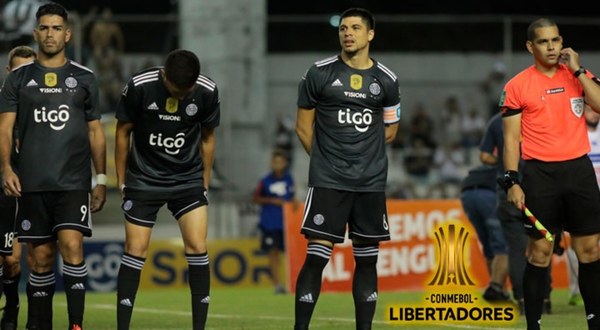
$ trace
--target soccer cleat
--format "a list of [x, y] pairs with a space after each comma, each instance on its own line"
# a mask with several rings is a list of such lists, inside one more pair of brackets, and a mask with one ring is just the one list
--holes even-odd
[[583, 304], [583, 300], [580, 294], [573, 294], [575, 295], [571, 295], [568, 302], [568, 305], [575, 306], [582, 306]]
[[519, 313], [520, 316], [525, 315], [525, 308], [524, 301], [523, 299], [519, 299], [518, 301], [517, 299], [517, 306]]
[[6, 305], [3, 309], [3, 313], [2, 318], [0, 321], [0, 330], [17, 330], [18, 318], [19, 307], [18, 305], [15, 307], [6, 307]]
[[283, 286], [279, 285], [275, 286], [275, 288], [274, 293], [277, 294], [286, 294], [287, 292], [287, 291]]
[[74, 324], [68, 329], [71, 330], [82, 330], [82, 327], [78, 324]]
[[545, 314], [552, 314], [552, 308], [550, 299], [544, 299], [543, 304], [543, 309], [542, 313]]
[[484, 291], [483, 297], [486, 301], [491, 302], [500, 302], [509, 301], [510, 299], [509, 295], [503, 291], [495, 288], [491, 285]]

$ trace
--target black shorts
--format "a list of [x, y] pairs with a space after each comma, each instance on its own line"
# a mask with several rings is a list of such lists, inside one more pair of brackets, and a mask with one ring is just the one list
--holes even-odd
[[7, 196], [0, 190], [0, 256], [12, 255], [12, 251], [13, 241], [16, 237], [15, 230], [16, 218], [16, 214], [18, 207], [18, 202], [17, 198]]
[[18, 235], [20, 240], [26, 242], [43, 242], [56, 240], [58, 231], [65, 229], [70, 229], [80, 231], [85, 237], [90, 237], [92, 233], [92, 222], [90, 210], [90, 195], [89, 191], [59, 191], [55, 192], [41, 192], [23, 193], [19, 200], [19, 209], [17, 213]]
[[322, 239], [336, 243], [343, 243], [347, 226], [349, 233], [349, 238], [369, 243], [390, 240], [389, 228], [387, 218], [386, 197], [384, 192], [355, 192], [316, 187], [309, 187], [307, 195], [301, 232], [308, 238]]
[[150, 192], [137, 191], [125, 188], [123, 202], [121, 207], [125, 215], [126, 220], [134, 224], [147, 227], [153, 227], [156, 221], [158, 212], [161, 207], [166, 204], [168, 208], [176, 219], [197, 208], [208, 205], [207, 192], [203, 187], [180, 191], [167, 195], [162, 195]]
[[[523, 169], [523, 189], [525, 193], [525, 204], [537, 219], [553, 234], [559, 234], [563, 229], [573, 235], [588, 235], [600, 232], [600, 192], [593, 167], [589, 158], [586, 154], [585, 156], [572, 160], [560, 162], [543, 162], [535, 160], [525, 161]], [[526, 222], [527, 233], [533, 237], [542, 237], [537, 230]]]
[[275, 249], [276, 250], [284, 251], [284, 241], [283, 230], [265, 230], [261, 228], [261, 251], [268, 252]]

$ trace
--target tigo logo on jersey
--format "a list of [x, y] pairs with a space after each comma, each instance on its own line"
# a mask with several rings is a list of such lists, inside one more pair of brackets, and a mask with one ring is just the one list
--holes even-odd
[[164, 149], [167, 154], [174, 155], [178, 154], [185, 143], [185, 133], [178, 133], [175, 138], [171, 137], [163, 137], [162, 133], [155, 134], [151, 133], [149, 137], [149, 144], [152, 146], [164, 147]]
[[369, 109], [365, 109], [361, 112], [356, 112], [352, 113], [351, 109], [347, 108], [347, 109], [338, 111], [338, 122], [341, 124], [354, 124], [356, 130], [362, 133], [367, 131], [373, 120], [372, 115], [373, 111]]
[[66, 126], [66, 124], [70, 117], [68, 105], [60, 105], [58, 110], [48, 110], [43, 106], [40, 111], [38, 108], [34, 109], [34, 121], [37, 123], [49, 123], [51, 128], [56, 131], [61, 130]]

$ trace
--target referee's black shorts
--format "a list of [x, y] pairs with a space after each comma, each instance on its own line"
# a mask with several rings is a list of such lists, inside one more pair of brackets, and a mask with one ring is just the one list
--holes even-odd
[[310, 187], [307, 195], [301, 232], [308, 238], [315, 238], [327, 240], [334, 243], [343, 243], [347, 227], [350, 239], [366, 243], [375, 243], [381, 241], [390, 240], [389, 228], [387, 216], [385, 192], [360, 192], [346, 191], [317, 187]]
[[[567, 231], [572, 235], [590, 235], [600, 232], [600, 192], [592, 164], [588, 156], [583, 156], [572, 160], [556, 162], [546, 162], [535, 160], [528, 160], [524, 162], [522, 187], [525, 194], [525, 204], [541, 223], [553, 234], [559, 234], [561, 230]], [[534, 228], [528, 228], [528, 235], [535, 237], [542, 237]]]

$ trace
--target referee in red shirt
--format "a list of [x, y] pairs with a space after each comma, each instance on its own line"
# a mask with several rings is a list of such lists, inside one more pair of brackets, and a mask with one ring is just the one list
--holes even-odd
[[[500, 104], [503, 115], [504, 135], [504, 163], [506, 171], [503, 181], [508, 200], [520, 209], [526, 204], [529, 209], [551, 233], [557, 234], [564, 230], [571, 234], [573, 247], [577, 255], [580, 269], [579, 282], [589, 329], [600, 329], [600, 266], [600, 193], [591, 162], [587, 154], [590, 150], [583, 113], [585, 102], [596, 111], [600, 112], [600, 87], [597, 79], [580, 65], [579, 54], [570, 48], [563, 48], [563, 41], [556, 23], [546, 18], [539, 18], [528, 26], [526, 48], [533, 55], [534, 64], [514, 76], [505, 86]], [[525, 223], [529, 235], [528, 258], [523, 280], [527, 329], [540, 329], [544, 290], [543, 279], [551, 261], [553, 244], [538, 233], [532, 225]], [[520, 155], [525, 161], [521, 175], [517, 172]]]

